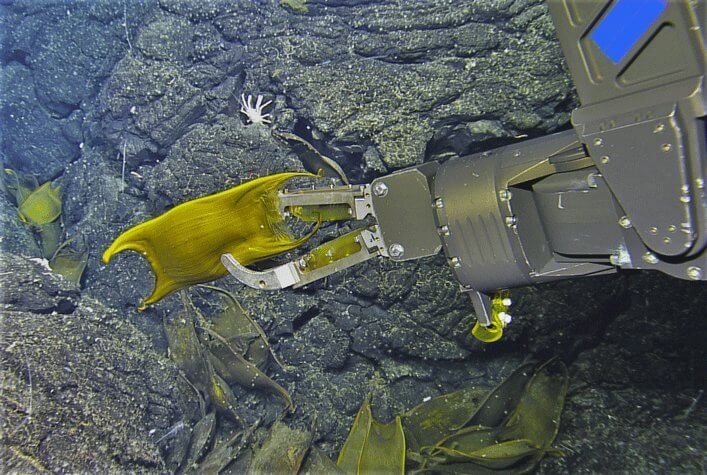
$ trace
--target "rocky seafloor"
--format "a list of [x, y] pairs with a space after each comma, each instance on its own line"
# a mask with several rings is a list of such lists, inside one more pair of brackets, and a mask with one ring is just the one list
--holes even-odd
[[[1, 379], [0, 464], [9, 471], [101, 472], [108, 471], [169, 471], [179, 465], [163, 441], [189, 433], [199, 419], [198, 400], [168, 355], [162, 320], [181, 312], [182, 302], [174, 295], [140, 313], [136, 307], [153, 286], [153, 273], [137, 254], [124, 254], [105, 267], [100, 255], [120, 232], [181, 202], [231, 187], [259, 175], [303, 168], [298, 153], [264, 127], [248, 123], [239, 111], [241, 94], [261, 94], [272, 101], [273, 129], [298, 135], [338, 162], [356, 184], [410, 165], [474, 152], [565, 129], [577, 100], [546, 6], [540, 0], [424, 1], [317, 0], [304, 2], [211, 0], [1, 1], [0, 6], [0, 134], [3, 167], [62, 185], [62, 232], [65, 239], [87, 242], [88, 262], [79, 287], [46, 269], [33, 231], [21, 222], [8, 194], [0, 196]], [[235, 386], [239, 416], [247, 425], [259, 424], [249, 443], [256, 448], [276, 420], [311, 432], [312, 445], [335, 457], [364, 398], [371, 393], [374, 414], [383, 421], [429, 397], [471, 385], [495, 385], [523, 360], [561, 357], [569, 367], [570, 383], [557, 441], [564, 457], [546, 457], [536, 469], [541, 473], [623, 472], [636, 473], [704, 473], [707, 414], [704, 403], [707, 286], [651, 273], [628, 273], [514, 290], [513, 320], [502, 342], [485, 346], [468, 335], [474, 312], [441, 256], [400, 264], [375, 259], [299, 290], [263, 292], [245, 288], [228, 277], [216, 283], [230, 290], [262, 328], [286, 369], [270, 368], [269, 375], [290, 392], [297, 410], [285, 415], [281, 399]], [[213, 306], [210, 293], [196, 289], [189, 292], [197, 306]], [[332, 225], [322, 230], [313, 244], [343, 231]], [[226, 469], [236, 473], [244, 467], [237, 461]], [[217, 430], [233, 430], [225, 420]]]

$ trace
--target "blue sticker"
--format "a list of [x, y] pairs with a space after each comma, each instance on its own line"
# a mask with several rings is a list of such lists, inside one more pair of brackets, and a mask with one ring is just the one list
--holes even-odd
[[621, 62], [630, 50], [662, 14], [668, 6], [668, 0], [617, 0], [593, 31], [590, 36], [602, 52], [615, 64]]

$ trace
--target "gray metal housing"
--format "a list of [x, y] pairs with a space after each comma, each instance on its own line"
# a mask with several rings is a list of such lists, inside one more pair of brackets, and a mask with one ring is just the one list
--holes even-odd
[[[704, 30], [705, 2], [670, 2], [617, 62], [610, 60], [592, 38], [592, 33], [617, 7], [618, 1], [550, 0], [549, 7], [583, 106], [571, 115], [574, 129], [483, 153], [453, 159], [436, 166], [405, 170], [380, 179], [398, 199], [374, 199], [373, 203], [386, 243], [390, 237], [407, 244], [399, 260], [430, 255], [436, 248], [429, 226], [433, 220], [445, 253], [464, 291], [470, 292], [481, 324], [489, 324], [490, 294], [497, 290], [563, 278], [614, 272], [617, 268], [655, 269], [683, 279], [707, 280], [707, 201], [705, 195], [705, 34]], [[417, 192], [431, 194], [428, 203], [404, 198]], [[408, 189], [393, 192], [396, 181], [407, 182]]]

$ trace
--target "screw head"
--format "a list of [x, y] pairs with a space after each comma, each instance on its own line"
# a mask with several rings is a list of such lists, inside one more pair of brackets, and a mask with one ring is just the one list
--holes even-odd
[[687, 269], [687, 275], [689, 279], [694, 280], [701, 280], [703, 276], [703, 272], [701, 268], [697, 266], [692, 266]]
[[659, 261], [656, 255], [651, 252], [645, 252], [642, 256], [642, 260], [647, 263], [650, 264], [657, 264]]
[[437, 208], [444, 208], [444, 200], [443, 202], [442, 198], [437, 198], [434, 202], [434, 206]]
[[600, 146], [604, 143], [603, 142], [602, 138], [596, 138], [593, 140], [593, 144], [596, 146]]
[[508, 227], [512, 227], [516, 225], [517, 224], [517, 220], [516, 216], [506, 216], [504, 220], [506, 226]]
[[404, 248], [401, 244], [397, 243], [393, 243], [395, 244], [390, 245], [388, 251], [390, 256], [394, 258], [398, 258], [403, 256], [404, 254]]
[[512, 194], [509, 190], [505, 189], [503, 189], [499, 191], [499, 199], [502, 201], [508, 201], [511, 199], [512, 195]]
[[448, 225], [444, 225], [438, 228], [438, 233], [442, 236], [449, 236], [450, 234], [450, 230]]
[[459, 257], [458, 257], [455, 256], [450, 258], [450, 262], [452, 266], [456, 268], [461, 267], [461, 261]]
[[383, 197], [387, 195], [388, 191], [388, 187], [384, 182], [380, 181], [374, 184], [372, 190], [375, 196], [379, 197]]
[[619, 225], [625, 229], [628, 229], [632, 227], [632, 223], [630, 219], [626, 216], [622, 216], [618, 221]]

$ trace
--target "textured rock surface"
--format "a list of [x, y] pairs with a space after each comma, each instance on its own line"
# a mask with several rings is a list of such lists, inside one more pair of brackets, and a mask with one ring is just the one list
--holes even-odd
[[188, 405], [189, 394], [184, 394], [176, 383], [179, 375], [171, 362], [154, 352], [148, 339], [131, 324], [98, 301], [87, 297], [80, 298], [78, 289], [37, 263], [6, 253], [0, 253], [1, 321], [0, 364], [3, 376], [0, 391], [2, 401], [0, 462], [5, 472], [32, 473], [41, 471], [70, 472], [160, 471], [167, 468], [155, 442], [177, 421], [190, 422], [194, 408]]
[[[37, 263], [5, 254], [0, 269], [3, 298], [3, 396], [7, 398], [2, 457], [24, 472], [36, 461], [55, 471], [162, 471], [174, 467], [175, 450], [166, 454], [172, 465], [164, 465], [153, 444], [193, 408], [175, 386], [174, 368], [151, 350], [165, 351], [161, 319], [182, 309], [177, 297], [169, 297], [140, 315], [134, 309], [154, 284], [148, 264], [135, 253], [125, 253], [106, 267], [99, 260], [104, 249], [122, 231], [181, 202], [221, 190], [263, 174], [303, 167], [289, 145], [275, 138], [267, 128], [247, 125], [239, 104], [240, 94], [265, 94], [276, 129], [299, 134], [342, 165], [355, 183], [407, 165], [474, 152], [564, 128], [576, 100], [545, 5], [539, 0], [515, 0], [394, 2], [346, 0], [309, 0], [305, 15], [276, 2], [247, 0], [46, 2], [0, 1], [0, 73], [3, 165], [38, 175], [39, 180], [56, 179], [64, 188], [64, 237], [81, 237], [91, 245], [82, 290], [70, 286]], [[558, 441], [567, 457], [545, 459], [539, 470], [544, 473], [626, 471], [699, 473], [707, 418], [701, 396], [704, 386], [705, 286], [649, 274], [630, 274], [514, 290], [513, 322], [501, 343], [485, 346], [468, 336], [473, 311], [442, 257], [400, 264], [374, 260], [295, 291], [264, 293], [222, 280], [263, 328], [286, 368], [269, 368], [267, 374], [290, 391], [298, 410], [287, 416], [288, 425], [311, 428], [315, 444], [332, 456], [337, 452], [364, 397], [371, 393], [375, 415], [382, 421], [430, 396], [473, 384], [494, 385], [527, 357], [561, 356], [569, 365], [572, 381]], [[5, 196], [0, 203], [0, 246], [20, 256], [38, 256], [36, 243]], [[233, 385], [243, 420], [268, 427], [283, 413], [280, 399]], [[217, 311], [221, 301], [208, 291], [193, 289], [190, 295], [205, 313]], [[347, 230], [348, 226], [322, 228], [313, 244]], [[84, 372], [88, 364], [103, 371]], [[221, 421], [221, 436], [230, 426]]]
[[0, 249], [29, 256], [41, 256], [41, 250], [32, 233], [31, 229], [22, 223], [18, 218], [17, 209], [12, 198], [3, 192], [0, 196], [0, 231]]
[[142, 2], [136, 2], [129, 10], [125, 10], [122, 3], [109, 0], [100, 0], [93, 2], [38, 2], [22, 0], [13, 2], [3, 2], [0, 18], [3, 33], [0, 37], [3, 59], [0, 69], [0, 113], [3, 119], [3, 133], [0, 137], [5, 165], [37, 175], [40, 182], [55, 178], [62, 173], [65, 166], [78, 157], [86, 128], [85, 117], [93, 108], [93, 101], [103, 81], [110, 75], [114, 64], [125, 52], [128, 47], [126, 40], [146, 9]]
[[[576, 337], [559, 336], [578, 346], [584, 345], [573, 360], [568, 398], [557, 443], [566, 454], [566, 458], [546, 460], [540, 473], [561, 473], [626, 471], [632, 473], [701, 473], [704, 469], [702, 450], [707, 444], [706, 432], [707, 414], [703, 397], [706, 354], [704, 339], [707, 329], [704, 316], [707, 288], [704, 284], [674, 280], [655, 273], [632, 274], [626, 279], [622, 298], [624, 307], [614, 315], [607, 318], [606, 311], [596, 313], [594, 317], [575, 321], [571, 325], [585, 330], [575, 332]], [[594, 333], [593, 344], [581, 336]], [[582, 308], [581, 302], [574, 302], [572, 308]]]

